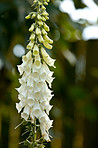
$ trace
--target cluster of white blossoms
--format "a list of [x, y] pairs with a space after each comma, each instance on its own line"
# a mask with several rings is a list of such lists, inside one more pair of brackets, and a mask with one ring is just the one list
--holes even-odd
[[31, 33], [30, 37], [30, 41], [27, 46], [28, 51], [29, 50], [27, 54], [22, 57], [22, 64], [18, 65], [18, 69], [21, 76], [22, 76], [19, 80], [19, 81], [21, 85], [19, 88], [16, 88], [19, 94], [17, 98], [21, 101], [20, 102], [15, 104], [19, 114], [21, 111], [21, 117], [27, 121], [28, 121], [29, 118], [33, 124], [35, 119], [39, 120], [42, 136], [46, 141], [50, 141], [49, 134], [49, 130], [52, 126], [52, 124], [53, 120], [50, 120], [48, 115], [52, 107], [52, 105], [50, 105], [50, 101], [53, 96], [51, 89], [50, 91], [52, 80], [53, 82], [54, 77], [51, 76], [53, 76], [53, 72], [49, 70], [48, 66], [52, 66], [55, 68], [54, 64], [55, 60], [50, 57], [46, 51], [45, 48], [51, 49], [53, 41], [47, 36], [47, 32], [49, 31], [49, 27], [46, 25], [45, 21], [49, 18], [47, 13], [45, 9], [46, 9], [44, 5], [48, 5], [49, 0], [43, 0], [45, 1], [39, 0], [35, 0], [34, 3], [37, 7], [36, 11], [31, 13], [27, 16], [26, 15], [26, 19], [35, 19], [35, 23], [33, 23], [29, 29]]

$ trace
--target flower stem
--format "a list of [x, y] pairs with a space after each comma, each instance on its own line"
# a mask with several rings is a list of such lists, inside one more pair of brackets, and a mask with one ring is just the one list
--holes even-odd
[[36, 119], [35, 117], [34, 122], [33, 133], [34, 133], [33, 138], [33, 148], [35, 147], [34, 144], [35, 146], [36, 138]]

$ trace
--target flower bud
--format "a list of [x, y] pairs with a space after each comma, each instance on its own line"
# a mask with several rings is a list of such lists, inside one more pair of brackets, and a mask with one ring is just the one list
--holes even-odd
[[45, 22], [44, 24], [44, 28], [46, 31], [50, 31], [49, 26], [48, 28], [48, 24], [47, 26]]
[[45, 17], [42, 16], [42, 21], [46, 21]]
[[43, 37], [40, 35], [38, 35], [38, 39], [40, 43], [43, 43], [44, 41]]
[[44, 5], [48, 5], [48, 3], [46, 2], [44, 2]]
[[32, 16], [31, 14], [31, 19], [35, 18], [36, 17], [36, 13], [33, 12]]
[[52, 49], [52, 44], [51, 46], [48, 42], [44, 41], [43, 44], [46, 48], [51, 49]]
[[42, 1], [41, 3], [39, 0], [38, 5], [42, 5]]
[[42, 18], [38, 13], [37, 18], [39, 20], [43, 19]]
[[39, 34], [40, 36], [41, 32], [40, 28], [37, 27], [35, 31], [38, 36]]
[[31, 33], [34, 29], [34, 25], [33, 23], [29, 29], [29, 30]]
[[28, 15], [24, 18], [26, 19], [30, 19], [30, 17], [32, 16]]
[[42, 26], [43, 24], [43, 22], [42, 21], [38, 21], [39, 26]]
[[47, 9], [43, 6], [45, 5], [42, 5], [41, 9], [42, 7], [42, 11], [43, 10]]
[[47, 35], [44, 35], [43, 37], [45, 41], [51, 43], [52, 45], [53, 41], [54, 40], [51, 40]]
[[30, 37], [30, 40], [34, 40], [35, 38], [35, 34], [33, 32]]
[[45, 11], [44, 12], [43, 10], [42, 15], [46, 16], [50, 15]]
[[42, 29], [42, 34], [45, 35], [48, 33], [44, 30], [46, 29]]
[[37, 3], [37, 0], [34, 0], [34, 3]]
[[49, 20], [49, 17], [47, 16], [44, 17], [46, 18], [44, 19]]

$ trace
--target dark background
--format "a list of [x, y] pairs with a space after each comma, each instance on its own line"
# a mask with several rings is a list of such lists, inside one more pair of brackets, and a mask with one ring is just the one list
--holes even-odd
[[[54, 75], [55, 79], [53, 83], [53, 89], [55, 95], [51, 101], [54, 106], [50, 113], [50, 116], [54, 121], [53, 127], [50, 131], [51, 135], [53, 136], [52, 143], [47, 145], [47, 148], [98, 148], [98, 108], [98, 45], [98, 40], [83, 41], [81, 37], [82, 32], [84, 28], [87, 24], [81, 24], [73, 22], [67, 14], [60, 11], [54, 0], [47, 6], [47, 10], [50, 15], [50, 20], [46, 22], [50, 26], [51, 32], [50, 30], [49, 36], [54, 40], [53, 49], [49, 52], [52, 57], [56, 59], [56, 69], [51, 69], [55, 71]], [[30, 4], [33, 0], [0, 0], [0, 148], [24, 148], [25, 146], [19, 144], [20, 141], [22, 141], [21, 133], [23, 129], [19, 127], [16, 131], [14, 128], [20, 123], [20, 116], [17, 112], [15, 107], [15, 103], [18, 102], [17, 95], [15, 88], [19, 86], [18, 79], [20, 77], [17, 69], [17, 65], [21, 64], [21, 58], [17, 57], [13, 54], [13, 49], [15, 45], [20, 44], [25, 48], [28, 42], [29, 34], [28, 29], [33, 21], [25, 20], [25, 16], [32, 11]], [[76, 61], [69, 62], [71, 61], [66, 58], [66, 54], [69, 51], [75, 57]], [[76, 8], [83, 8], [86, 6], [79, 0], [74, 0]]]

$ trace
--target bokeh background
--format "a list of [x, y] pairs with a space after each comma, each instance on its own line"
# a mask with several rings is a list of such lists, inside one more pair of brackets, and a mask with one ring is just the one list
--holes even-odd
[[[53, 83], [53, 89], [55, 95], [51, 101], [54, 106], [50, 113], [50, 116], [54, 121], [53, 127], [50, 131], [51, 135], [53, 136], [52, 143], [47, 144], [47, 148], [98, 148], [98, 0], [68, 0], [62, 1], [56, 0], [52, 0], [47, 7], [47, 11], [48, 11], [50, 15], [50, 20], [46, 22], [50, 26], [51, 32], [50, 30], [49, 36], [54, 40], [53, 49], [48, 51], [51, 56], [56, 59], [56, 69], [51, 69], [55, 71], [54, 75], [55, 79]], [[20, 77], [17, 69], [17, 65], [21, 64], [21, 57], [25, 52], [26, 46], [28, 42], [29, 34], [28, 29], [33, 21], [25, 20], [25, 16], [32, 11], [31, 5], [34, 0], [0, 0], [0, 148], [26, 148], [18, 143], [24, 138], [21, 137], [22, 127], [17, 128], [17, 130], [13, 129], [20, 123], [20, 116], [15, 108], [15, 103], [18, 102], [17, 95], [15, 88], [19, 86], [18, 78]]]

